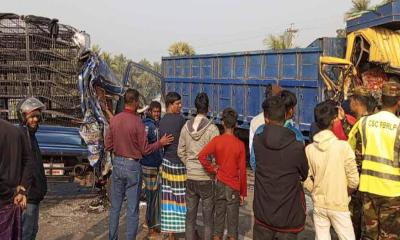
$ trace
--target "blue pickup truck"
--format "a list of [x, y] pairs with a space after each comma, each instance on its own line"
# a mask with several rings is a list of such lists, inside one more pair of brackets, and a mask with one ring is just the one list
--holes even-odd
[[47, 175], [51, 175], [53, 181], [71, 181], [73, 176], [81, 176], [89, 166], [87, 159], [88, 151], [79, 134], [79, 129], [75, 127], [70, 127], [46, 125], [41, 125], [36, 134], [45, 164], [45, 170]]

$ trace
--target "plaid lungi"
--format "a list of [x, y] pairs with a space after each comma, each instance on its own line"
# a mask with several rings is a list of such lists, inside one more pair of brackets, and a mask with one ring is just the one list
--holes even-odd
[[156, 167], [152, 167], [142, 166], [142, 170], [143, 182], [144, 180], [146, 190], [153, 191], [157, 190], [157, 180], [158, 168]]
[[162, 183], [161, 214], [161, 231], [163, 232], [176, 233], [185, 232], [186, 205], [185, 202], [186, 180], [187, 178], [185, 165], [182, 163], [173, 163], [166, 159], [163, 159], [162, 166]]

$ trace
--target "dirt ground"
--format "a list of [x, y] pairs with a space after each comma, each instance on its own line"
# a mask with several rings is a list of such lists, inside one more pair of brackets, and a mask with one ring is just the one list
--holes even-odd
[[[107, 209], [101, 212], [94, 212], [89, 210], [89, 205], [91, 201], [97, 197], [94, 189], [81, 187], [75, 183], [51, 183], [49, 186], [49, 192], [47, 196], [40, 206], [40, 217], [38, 239], [42, 240], [63, 240], [71, 239], [75, 240], [98, 239], [104, 240], [108, 239], [108, 213]], [[249, 196], [244, 206], [240, 209], [239, 232], [240, 236], [239, 239], [252, 239], [253, 214], [252, 210], [253, 190], [253, 176], [249, 172]], [[314, 239], [313, 225], [310, 217], [307, 217], [306, 229], [299, 236], [299, 240]], [[140, 216], [139, 233], [136, 239], [146, 239], [147, 230], [143, 229], [144, 216], [146, 205], [141, 202]], [[125, 225], [126, 207], [124, 203], [121, 214], [120, 227], [120, 239], [125, 239], [126, 223]], [[203, 220], [199, 211], [198, 227], [200, 233]], [[307, 204], [309, 209], [312, 207], [311, 203], [308, 199]], [[184, 239], [182, 235], [180, 239]]]

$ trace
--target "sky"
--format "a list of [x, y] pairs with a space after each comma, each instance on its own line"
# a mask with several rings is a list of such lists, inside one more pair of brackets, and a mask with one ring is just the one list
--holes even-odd
[[[266, 0], [161, 0], [54, 0], [1, 0], [2, 12], [9, 12], [21, 15], [35, 15], [59, 19], [60, 23], [70, 25], [80, 30], [86, 31], [91, 37], [91, 43], [100, 45], [102, 50], [115, 54], [122, 54], [135, 61], [145, 58], [153, 62], [160, 61], [162, 56], [168, 56], [168, 48], [173, 42], [182, 41], [190, 43], [198, 54], [245, 51], [266, 49], [263, 45], [263, 39], [270, 34], [280, 34], [294, 22], [294, 28], [299, 29], [294, 44], [299, 47], [305, 47], [318, 37], [336, 37], [336, 29], [345, 27], [344, 14], [351, 6], [351, 0], [282, 0], [278, 1]], [[378, 4], [380, 0], [372, 0], [372, 4]]]

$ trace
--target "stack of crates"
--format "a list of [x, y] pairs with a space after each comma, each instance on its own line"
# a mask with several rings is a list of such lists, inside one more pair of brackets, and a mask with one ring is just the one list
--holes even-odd
[[80, 100], [77, 81], [79, 72], [78, 60], [79, 48], [73, 41], [73, 37], [77, 30], [70, 26], [59, 24], [57, 19], [52, 19], [34, 16], [21, 16], [14, 14], [0, 14], [0, 117], [15, 123], [17, 119], [16, 104], [22, 99], [31, 95], [41, 100], [47, 107], [45, 114], [45, 124], [68, 126], [78, 126], [78, 119], [82, 118], [80, 108]]

